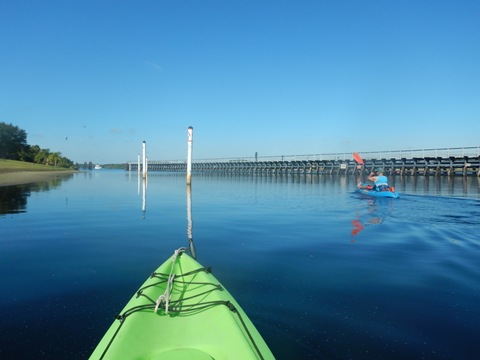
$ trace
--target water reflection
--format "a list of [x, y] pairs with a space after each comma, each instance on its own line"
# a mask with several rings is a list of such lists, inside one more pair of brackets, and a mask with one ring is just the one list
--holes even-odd
[[[403, 176], [397, 175], [395, 176], [388, 176], [390, 185], [395, 186], [401, 197], [406, 194], [413, 195], [446, 196], [480, 198], [480, 178], [473, 176]], [[281, 183], [321, 185], [325, 186], [333, 191], [354, 191], [357, 184], [362, 181], [365, 182], [365, 178], [361, 176], [348, 175], [314, 174], [265, 174], [217, 173], [201, 173], [195, 175], [199, 178], [224, 180], [228, 179], [239, 182], [251, 182], [252, 180], [256, 183]]]
[[463, 177], [465, 176], [405, 176], [403, 177], [397, 177], [398, 188], [401, 193], [410, 193], [418, 195], [450, 196], [461, 197], [480, 197], [480, 179], [473, 176]]
[[146, 219], [146, 204], [147, 198], [148, 180], [148, 176], [144, 177], [141, 177], [139, 172], [137, 182], [138, 185], [137, 192], [138, 195], [142, 194], [142, 203], [141, 207], [142, 215], [142, 219]]
[[22, 213], [26, 211], [27, 199], [31, 193], [29, 187], [24, 185], [19, 186], [8, 186], [0, 188], [0, 215], [8, 214], [13, 213]]
[[192, 195], [191, 186], [189, 183], [186, 188], [187, 206], [187, 236], [190, 252], [193, 258], [196, 259], [197, 255], [196, 254], [196, 250], [193, 239], [193, 234], [192, 229], [193, 231], [192, 212]]
[[388, 217], [392, 210], [395, 204], [396, 199], [386, 198], [374, 198], [372, 199], [361, 199], [365, 201], [366, 207], [360, 211], [356, 213], [354, 220], [352, 220], [352, 228], [351, 232], [352, 238], [352, 242], [356, 242], [356, 236], [365, 229], [369, 226], [374, 225], [378, 225], [383, 223], [386, 217]]
[[148, 176], [146, 176], [142, 181], [142, 211], [143, 217], [145, 220], [146, 210], [146, 195], [148, 187]]
[[[34, 358], [46, 343], [51, 358], [87, 357], [111, 322], [109, 315], [124, 304], [125, 299], [158, 261], [159, 254], [196, 242], [204, 265], [213, 265], [225, 283], [259, 327], [274, 351], [284, 358], [314, 358], [322, 354], [335, 358], [347, 358], [354, 354], [366, 354], [363, 358], [417, 358], [427, 354], [458, 354], [458, 358], [469, 358], [468, 353], [475, 354], [475, 341], [470, 340], [480, 331], [478, 301], [479, 255], [478, 239], [479, 200], [435, 198], [421, 194], [447, 195], [467, 191], [472, 198], [478, 195], [478, 179], [446, 178], [395, 178], [396, 186], [403, 189], [400, 199], [376, 200], [357, 197], [354, 192], [356, 182], [353, 176], [197, 175], [191, 188], [185, 187], [185, 174], [149, 173], [148, 183], [139, 182], [139, 195], [135, 194], [135, 172], [130, 183], [124, 172], [104, 170], [96, 174], [81, 174], [61, 191], [33, 195], [26, 215], [2, 217], [0, 238], [10, 240], [2, 247], [0, 262], [11, 271], [2, 272], [3, 289], [1, 347], [2, 358], [13, 358], [29, 338], [24, 358]], [[67, 214], [56, 205], [68, 196], [70, 203]], [[68, 335], [64, 341], [55, 341], [58, 328]], [[289, 317], [279, 316], [291, 303]], [[148, 210], [148, 219], [141, 220], [141, 212]]]
[[[192, 209], [192, 190], [191, 185], [186, 185], [186, 204], [187, 222], [187, 226], [186, 231], [187, 235], [188, 247], [193, 258], [196, 259], [196, 250], [195, 245], [193, 239], [193, 232]], [[141, 204], [142, 220], [146, 219], [147, 202], [148, 180], [148, 175], [144, 178], [139, 175], [137, 181], [137, 193], [142, 196], [142, 206]]]
[[0, 186], [0, 215], [22, 213], [27, 212], [27, 199], [32, 193], [39, 192], [45, 192], [57, 188], [63, 181], [73, 178], [73, 173], [49, 180], [37, 183], [8, 186]]

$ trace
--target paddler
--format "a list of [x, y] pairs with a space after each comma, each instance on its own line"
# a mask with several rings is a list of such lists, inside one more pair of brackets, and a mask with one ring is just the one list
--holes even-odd
[[389, 187], [388, 184], [388, 178], [384, 175], [383, 174], [383, 169], [379, 168], [375, 169], [377, 170], [371, 172], [369, 176], [368, 175], [367, 180], [372, 181], [374, 184], [372, 189], [371, 186], [365, 185], [361, 183], [358, 184], [358, 188], [365, 189], [370, 189], [374, 190], [381, 191]]

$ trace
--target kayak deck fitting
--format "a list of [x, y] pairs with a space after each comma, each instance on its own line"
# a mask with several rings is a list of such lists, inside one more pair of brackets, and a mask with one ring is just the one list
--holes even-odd
[[185, 248], [177, 249], [174, 254], [153, 273], [131, 299], [108, 330], [89, 359], [262, 359], [274, 359], [273, 355], [258, 331], [243, 310], [231, 295], [210, 272], [191, 257], [185, 253]]

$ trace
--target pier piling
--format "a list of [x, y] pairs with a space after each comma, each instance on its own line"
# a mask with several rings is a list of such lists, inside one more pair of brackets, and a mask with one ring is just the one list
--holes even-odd
[[188, 130], [187, 151], [187, 168], [186, 181], [187, 185], [191, 185], [192, 162], [192, 153], [193, 133], [193, 127], [189, 125]]
[[146, 143], [144, 140], [142, 144], [143, 160], [143, 178], [146, 178], [147, 174], [147, 170], [146, 155]]

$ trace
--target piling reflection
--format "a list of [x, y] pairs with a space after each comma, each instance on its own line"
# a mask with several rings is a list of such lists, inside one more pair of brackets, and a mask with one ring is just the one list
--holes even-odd
[[145, 218], [146, 210], [146, 195], [148, 187], [148, 176], [146, 176], [146, 177], [142, 179], [142, 210], [143, 218]]
[[142, 198], [142, 208], [141, 206], [142, 214], [142, 219], [146, 219], [146, 207], [148, 184], [148, 176], [144, 177], [144, 178], [140, 176], [139, 172], [137, 181], [138, 187], [137, 192], [139, 196], [141, 192]]
[[192, 214], [192, 194], [191, 185], [187, 184], [186, 188], [187, 206], [187, 236], [189, 248], [191, 254], [194, 259], [197, 257], [196, 250], [193, 239], [193, 235], [192, 231], [193, 229]]
[[418, 195], [448, 196], [463, 197], [480, 197], [480, 178], [473, 176], [466, 177], [462, 176], [404, 176], [402, 177], [397, 177], [398, 189], [402, 193], [406, 193]]

